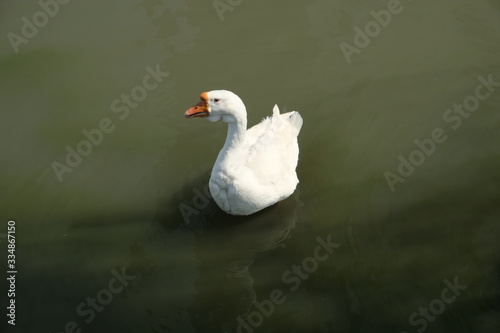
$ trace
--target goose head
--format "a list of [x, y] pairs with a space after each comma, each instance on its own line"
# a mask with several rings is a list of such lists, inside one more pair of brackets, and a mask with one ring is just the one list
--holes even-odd
[[214, 91], [204, 92], [200, 95], [200, 102], [189, 109], [185, 112], [185, 118], [191, 118], [198, 117], [207, 118], [209, 121], [214, 122], [221, 120], [227, 122], [234, 122], [240, 119], [246, 119], [246, 109], [241, 99], [235, 93], [225, 90], [212, 90]]

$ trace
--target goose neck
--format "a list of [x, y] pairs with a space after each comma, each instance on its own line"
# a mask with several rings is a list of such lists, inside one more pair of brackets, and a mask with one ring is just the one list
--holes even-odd
[[226, 140], [224, 146], [224, 150], [227, 150], [231, 148], [235, 147], [239, 145], [244, 141], [246, 129], [246, 119], [237, 118], [232, 121], [228, 122], [228, 130]]

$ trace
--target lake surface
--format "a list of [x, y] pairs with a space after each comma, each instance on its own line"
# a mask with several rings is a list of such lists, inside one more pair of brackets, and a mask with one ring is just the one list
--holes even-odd
[[[15, 297], [7, 296], [11, 283], [2, 282], [2, 331], [23, 332], [385, 332], [497, 332], [500, 326], [500, 3], [490, 0], [394, 1], [312, 0], [301, 3], [237, 0], [195, 2], [186, 0], [46, 1], [5, 1], [0, 4], [0, 45], [1, 154], [0, 203], [2, 267], [7, 278], [8, 221], [15, 221]], [[284, 111], [298, 110], [305, 121], [299, 139], [298, 187], [290, 199], [249, 217], [232, 217], [220, 211], [207, 192], [209, 173], [226, 136], [226, 124], [184, 118], [183, 112], [199, 101], [200, 92], [226, 88], [241, 96], [247, 107], [250, 127], [271, 113], [275, 103]], [[15, 299], [15, 326], [8, 324], [8, 304]]]

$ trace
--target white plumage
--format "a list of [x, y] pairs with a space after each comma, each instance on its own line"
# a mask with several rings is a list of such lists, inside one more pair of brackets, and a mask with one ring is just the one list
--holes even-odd
[[280, 114], [277, 104], [273, 107], [273, 115], [265, 119], [260, 123], [247, 130], [246, 127], [247, 119], [245, 106], [239, 97], [230, 91], [222, 90], [216, 90], [201, 94], [201, 102], [185, 112], [186, 117], [205, 117], [211, 121], [223, 120], [228, 123], [228, 134], [224, 145], [218, 156], [213, 168], [209, 184], [210, 191], [217, 205], [227, 213], [235, 215], [249, 215], [263, 209], [289, 197], [294, 191], [299, 181], [295, 171], [298, 161], [299, 148], [297, 140], [303, 121], [299, 113], [295, 111]]

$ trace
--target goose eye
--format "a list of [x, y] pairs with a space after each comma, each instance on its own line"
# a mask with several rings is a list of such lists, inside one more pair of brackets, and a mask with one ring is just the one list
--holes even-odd
[[219, 102], [219, 99], [216, 98], [215, 100], [214, 98], [214, 102]]

